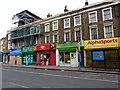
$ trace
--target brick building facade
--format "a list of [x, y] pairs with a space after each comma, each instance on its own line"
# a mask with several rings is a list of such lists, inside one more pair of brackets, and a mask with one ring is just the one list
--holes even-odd
[[[52, 16], [52, 15], [44, 19], [28, 24], [25, 25], [21, 27], [16, 28], [18, 29], [11, 30], [11, 33], [19, 29], [23, 29], [27, 27], [30, 27], [36, 25], [41, 25], [40, 29], [39, 27], [40, 33], [31, 34], [25, 36], [25, 37], [22, 37], [22, 35], [18, 36], [14, 38], [11, 38], [12, 43], [14, 43], [16, 47], [18, 46], [22, 47], [23, 46], [29, 46], [33, 45], [49, 43], [57, 43], [59, 44], [69, 42], [78, 42], [88, 40], [95, 40], [100, 39], [120, 37], [120, 30], [119, 32], [120, 26], [120, 9], [119, 11], [120, 6], [120, 2], [116, 0], [117, 1], [112, 0], [114, 1], [105, 1], [85, 6], [75, 10], [67, 11], [63, 13], [56, 15]], [[30, 40], [31, 44], [27, 45], [27, 44], [25, 45], [25, 42], [20, 46], [20, 44], [18, 45], [19, 42], [16, 40], [22, 39], [21, 41], [22, 43], [25, 39], [26, 36], [28, 37], [28, 40]], [[86, 55], [87, 51], [83, 49], [85, 48], [83, 46], [81, 47], [84, 57], [84, 65], [87, 66], [87, 59]], [[33, 43], [31, 42], [36, 40], [37, 41]], [[60, 58], [56, 56], [57, 60], [58, 59]], [[13, 37], [13, 34], [11, 34], [11, 37]], [[30, 32], [31, 33], [31, 29], [29, 29]], [[33, 39], [33, 35], [35, 39], [34, 40]], [[76, 52], [76, 54], [78, 53], [80, 52]], [[35, 28], [32, 29], [36, 30]]]

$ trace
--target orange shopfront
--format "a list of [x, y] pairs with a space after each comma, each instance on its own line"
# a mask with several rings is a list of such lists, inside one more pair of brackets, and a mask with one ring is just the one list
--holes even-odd
[[109, 39], [104, 39], [90, 40], [84, 41], [84, 47], [86, 55], [86, 65], [87, 67], [100, 68], [106, 68], [104, 69], [110, 68], [114, 69], [118, 68], [116, 69], [120, 68], [120, 38], [107, 38]]
[[40, 65], [46, 65], [55, 66], [56, 64], [56, 44], [54, 43], [48, 43], [46, 44], [42, 44], [36, 45], [37, 57], [37, 64]]

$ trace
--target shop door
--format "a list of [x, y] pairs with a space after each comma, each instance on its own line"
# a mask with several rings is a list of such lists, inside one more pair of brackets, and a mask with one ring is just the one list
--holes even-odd
[[55, 51], [51, 51], [50, 61], [50, 65], [53, 66], [57, 65], [56, 64], [56, 55]]
[[70, 54], [71, 66], [73, 67], [77, 67], [78, 66], [77, 63], [78, 65], [77, 60], [76, 54], [77, 53], [73, 52], [71, 53]]
[[84, 52], [81, 52], [80, 59], [81, 57], [80, 65], [83, 66], [84, 66]]

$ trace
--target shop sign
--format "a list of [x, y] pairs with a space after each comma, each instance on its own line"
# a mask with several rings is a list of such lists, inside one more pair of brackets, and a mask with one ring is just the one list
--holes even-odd
[[36, 50], [46, 50], [50, 49], [50, 44], [41, 44], [36, 46]]
[[24, 53], [27, 52], [25, 53], [29, 52], [28, 53], [36, 50], [34, 50], [35, 48], [35, 46], [30, 46], [32, 47], [24, 47], [22, 48], [22, 52]]
[[91, 49], [104, 48], [109, 48], [120, 47], [120, 43], [118, 42], [120, 42], [120, 38], [107, 38], [109, 39], [104, 39], [92, 40], [84, 41], [84, 48], [87, 49]]
[[104, 51], [93, 51], [92, 56], [93, 54], [93, 60], [104, 60]]
[[68, 42], [64, 43], [56, 44], [56, 47], [59, 48], [63, 48], [74, 47], [78, 47], [78, 42]]
[[55, 43], [50, 43], [48, 44], [41, 44], [36, 46], [36, 50], [44, 50], [55, 49], [56, 47], [55, 48]]

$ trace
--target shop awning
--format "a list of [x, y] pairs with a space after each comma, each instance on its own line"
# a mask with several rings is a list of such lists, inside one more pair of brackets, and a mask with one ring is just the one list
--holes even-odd
[[16, 49], [12, 51], [11, 51], [9, 55], [12, 56], [23, 56], [21, 54], [22, 50], [20, 49]]

